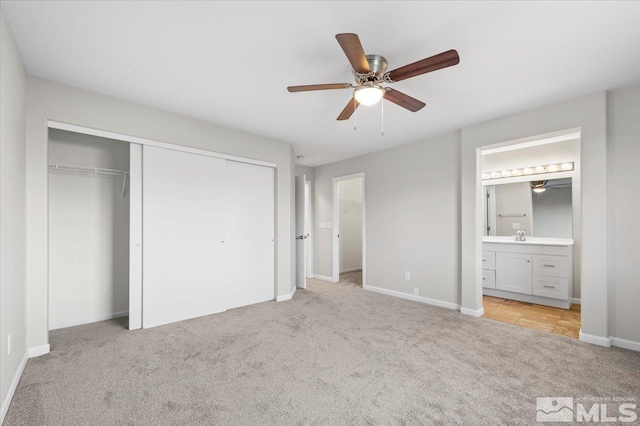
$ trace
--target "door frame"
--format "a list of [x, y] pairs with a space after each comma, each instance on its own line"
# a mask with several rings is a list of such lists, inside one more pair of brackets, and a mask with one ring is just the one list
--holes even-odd
[[365, 172], [351, 174], [332, 178], [332, 202], [333, 202], [332, 217], [332, 282], [339, 282], [339, 261], [340, 257], [339, 232], [339, 215], [338, 182], [361, 178], [362, 204], [362, 283], [363, 289], [366, 285], [366, 207], [366, 191]]

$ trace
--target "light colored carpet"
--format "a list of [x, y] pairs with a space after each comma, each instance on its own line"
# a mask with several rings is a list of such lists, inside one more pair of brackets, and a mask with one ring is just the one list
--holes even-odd
[[130, 332], [115, 320], [51, 332], [52, 353], [29, 361], [6, 418], [6, 425], [47, 425], [326, 424], [535, 424], [536, 396], [636, 396], [640, 390], [640, 353], [596, 347], [572, 339], [481, 318], [472, 318], [450, 310], [368, 292], [353, 284], [310, 281], [307, 290], [299, 290], [292, 301], [265, 303], [166, 326]]

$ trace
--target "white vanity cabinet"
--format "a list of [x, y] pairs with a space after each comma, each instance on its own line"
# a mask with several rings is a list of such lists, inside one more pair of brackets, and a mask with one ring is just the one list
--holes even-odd
[[483, 242], [483, 291], [485, 295], [568, 309], [571, 304], [572, 289], [573, 251], [573, 240], [563, 239], [553, 239], [531, 238], [523, 242], [517, 242], [508, 237], [484, 237]]
[[519, 253], [505, 252], [496, 252], [496, 289], [500, 290], [520, 293], [525, 294], [532, 294], [532, 255]]

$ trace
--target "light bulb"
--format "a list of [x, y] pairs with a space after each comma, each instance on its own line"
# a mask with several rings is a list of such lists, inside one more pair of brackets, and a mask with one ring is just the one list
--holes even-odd
[[516, 176], [520, 175], [521, 171], [518, 169], [514, 169], [510, 172], [515, 176]]
[[562, 169], [565, 170], [571, 170], [572, 168], [572, 164], [570, 163], [562, 163], [561, 166]]
[[537, 166], [535, 169], [535, 171], [539, 173], [544, 171], [544, 167], [540, 166]]
[[549, 165], [548, 168], [549, 171], [552, 172], [556, 172], [558, 169], [557, 165]]
[[492, 178], [495, 178], [499, 176], [497, 172], [492, 172], [491, 175]]
[[354, 97], [358, 103], [367, 106], [373, 105], [381, 100], [384, 94], [384, 90], [382, 87], [373, 85], [375, 86], [364, 86], [357, 88], [354, 92]]
[[537, 193], [541, 193], [546, 191], [546, 188], [544, 187], [535, 187], [537, 188], [533, 188], [533, 191]]
[[501, 172], [501, 174], [504, 178], [505, 177], [509, 176], [510, 172], [506, 170], [505, 170]]
[[483, 173], [482, 175], [482, 179], [489, 179], [490, 175], [486, 173]]
[[532, 169], [527, 167], [528, 168], [524, 168], [523, 171], [526, 174], [530, 174], [532, 173]]

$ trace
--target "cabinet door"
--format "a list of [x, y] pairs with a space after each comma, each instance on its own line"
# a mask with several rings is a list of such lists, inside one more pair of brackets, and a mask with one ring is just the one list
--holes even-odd
[[532, 294], [532, 255], [528, 254], [498, 252], [496, 255], [496, 289], [526, 294]]
[[483, 270], [483, 288], [487, 288], [494, 289], [496, 288], [495, 277], [495, 271], [493, 270]]

